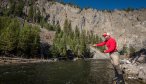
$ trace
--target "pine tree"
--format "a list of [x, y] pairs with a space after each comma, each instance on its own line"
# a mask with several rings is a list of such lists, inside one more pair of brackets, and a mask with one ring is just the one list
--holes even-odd
[[129, 48], [129, 52], [130, 56], [134, 55], [134, 54], [136, 50], [134, 47], [130, 46]]
[[72, 29], [71, 20], [68, 24], [67, 33], [67, 35], [71, 36], [73, 33]]
[[39, 33], [40, 31], [38, 27], [33, 27], [29, 25], [25, 24], [21, 31], [20, 32], [19, 36], [18, 51], [19, 54], [30, 56], [37, 55], [38, 53], [39, 48], [40, 50], [40, 38]]
[[1, 37], [0, 44], [0, 49], [1, 47], [0, 51], [1, 49], [4, 53], [5, 54], [9, 53], [14, 50], [16, 49], [18, 38], [18, 34], [19, 30], [18, 32], [19, 28], [19, 24], [17, 20], [15, 19], [13, 20], [12, 18], [12, 21], [5, 29], [1, 35], [0, 39]]
[[60, 33], [61, 32], [61, 28], [59, 24], [56, 26], [56, 33]]
[[28, 39], [31, 39], [30, 44], [31, 42], [30, 49], [31, 49], [30, 52], [31, 50], [30, 55], [33, 56], [34, 56], [38, 54], [38, 51], [40, 47], [40, 38], [39, 33], [40, 31], [38, 27], [34, 27], [32, 28], [31, 29], [31, 35], [29, 36], [32, 36]]
[[28, 19], [28, 20], [33, 21], [34, 13], [33, 5], [31, 5], [29, 10]]
[[67, 18], [64, 23], [64, 29], [63, 30], [65, 34], [67, 34], [69, 30], [68, 28], [69, 26], [68, 27], [69, 24]]
[[19, 1], [17, 4], [13, 4], [15, 5], [14, 15], [17, 16], [22, 16], [23, 12], [24, 4], [23, 0]]
[[30, 41], [29, 36], [31, 31], [29, 26], [26, 24], [25, 24], [23, 28], [21, 30], [19, 36], [18, 50], [18, 54], [23, 55], [27, 55], [28, 54], [30, 50], [29, 47], [30, 46], [29, 39]]
[[39, 9], [35, 16], [35, 22], [40, 23], [41, 19], [41, 13]]
[[41, 19], [40, 24], [42, 28], [43, 28], [45, 24], [45, 20], [44, 17], [41, 17]]
[[76, 33], [74, 33], [76, 38], [79, 38], [80, 34], [79, 27], [78, 29], [77, 25], [74, 32]]

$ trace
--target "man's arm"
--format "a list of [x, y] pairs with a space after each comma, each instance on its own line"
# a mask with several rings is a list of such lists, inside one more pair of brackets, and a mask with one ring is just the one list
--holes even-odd
[[97, 44], [95, 45], [97, 46], [104, 46], [106, 42], [105, 41]]

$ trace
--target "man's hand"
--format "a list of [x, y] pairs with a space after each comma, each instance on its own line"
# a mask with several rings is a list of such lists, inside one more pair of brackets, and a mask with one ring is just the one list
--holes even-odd
[[103, 53], [106, 53], [106, 50], [104, 50]]
[[94, 47], [96, 47], [96, 44], [91, 45]]

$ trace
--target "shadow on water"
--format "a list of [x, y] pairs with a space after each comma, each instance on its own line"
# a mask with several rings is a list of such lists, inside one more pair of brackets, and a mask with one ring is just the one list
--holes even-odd
[[14, 65], [10, 65], [0, 66], [0, 84], [111, 84], [111, 79], [113, 75], [113, 70], [111, 69], [109, 63], [111, 62], [104, 60], [89, 60], [85, 61], [83, 60], [79, 60], [75, 62], [71, 61], [64, 61], [60, 62], [44, 63], [32, 64]]

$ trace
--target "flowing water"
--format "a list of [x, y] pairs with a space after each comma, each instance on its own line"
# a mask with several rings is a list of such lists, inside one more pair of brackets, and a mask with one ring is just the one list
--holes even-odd
[[64, 61], [58, 62], [42, 63], [28, 64], [10, 65], [1, 65], [0, 68], [0, 84], [111, 84], [112, 82], [111, 80], [113, 76], [113, 72], [114, 73], [110, 63], [108, 60], [79, 60], [74, 62], [72, 61]]

